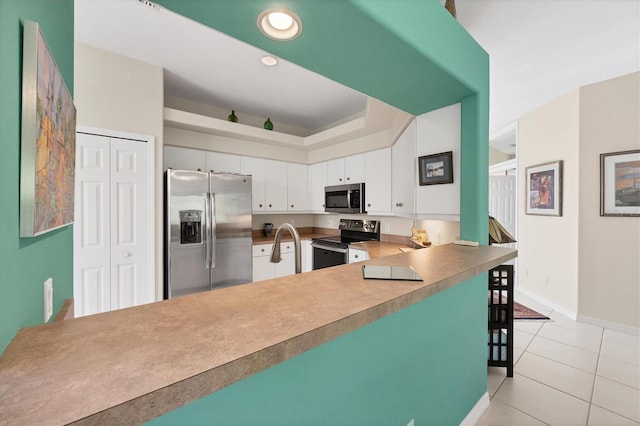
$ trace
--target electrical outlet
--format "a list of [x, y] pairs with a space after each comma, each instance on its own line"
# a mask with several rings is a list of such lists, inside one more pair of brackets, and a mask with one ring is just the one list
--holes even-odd
[[330, 228], [334, 226], [333, 220], [332, 219], [328, 219], [327, 222], [327, 226]]
[[44, 323], [48, 322], [51, 317], [53, 313], [53, 281], [51, 277], [44, 282]]
[[438, 244], [439, 245], [441, 241], [441, 233], [439, 232], [437, 232], [436, 239], [436, 244]]
[[384, 225], [384, 232], [388, 234], [388, 232], [389, 234], [391, 230], [390, 228], [390, 224], [386, 223]]
[[295, 227], [295, 220], [294, 218], [290, 218], [289, 223], [293, 226]]

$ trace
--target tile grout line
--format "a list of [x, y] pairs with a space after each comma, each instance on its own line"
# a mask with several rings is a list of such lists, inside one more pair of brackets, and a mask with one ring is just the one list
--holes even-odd
[[588, 425], [591, 414], [591, 412], [593, 405], [593, 398], [595, 393], [595, 389], [599, 366], [603, 343], [604, 343], [604, 338], [605, 328], [602, 329], [600, 344], [598, 352], [598, 355], [596, 363], [596, 368], [594, 376], [593, 385], [590, 399], [589, 404], [589, 409], [587, 419], [587, 423]]

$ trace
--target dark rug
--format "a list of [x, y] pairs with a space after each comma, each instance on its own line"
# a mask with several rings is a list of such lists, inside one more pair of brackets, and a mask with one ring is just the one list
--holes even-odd
[[514, 301], [514, 320], [550, 320], [550, 318], [538, 312], [519, 303]]

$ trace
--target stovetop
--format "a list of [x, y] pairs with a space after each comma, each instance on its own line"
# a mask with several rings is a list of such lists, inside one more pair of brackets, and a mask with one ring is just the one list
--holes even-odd
[[368, 241], [380, 241], [380, 222], [373, 220], [345, 219], [340, 219], [339, 228], [341, 232], [339, 236], [334, 236], [313, 238], [312, 241], [317, 241], [329, 245], [346, 248], [349, 243]]

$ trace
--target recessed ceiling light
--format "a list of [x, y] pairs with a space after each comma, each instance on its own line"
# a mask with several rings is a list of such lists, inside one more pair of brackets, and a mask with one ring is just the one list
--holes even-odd
[[275, 57], [270, 55], [266, 55], [261, 58], [261, 61], [264, 65], [269, 66], [274, 66], [278, 63], [278, 59]]
[[302, 30], [302, 26], [300, 18], [294, 13], [288, 10], [280, 8], [274, 8], [263, 11], [258, 17], [257, 22], [258, 28], [268, 37], [277, 40], [291, 40], [299, 36]]

